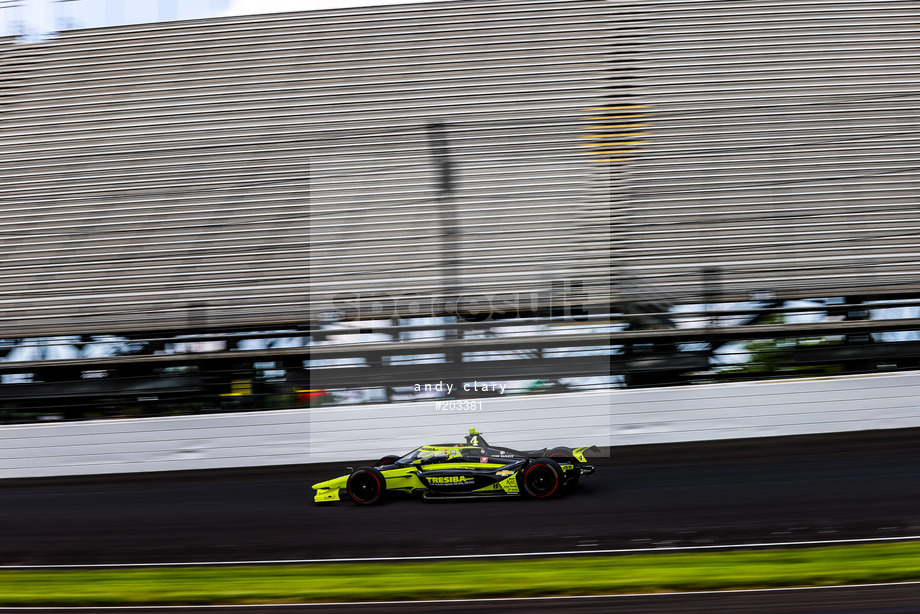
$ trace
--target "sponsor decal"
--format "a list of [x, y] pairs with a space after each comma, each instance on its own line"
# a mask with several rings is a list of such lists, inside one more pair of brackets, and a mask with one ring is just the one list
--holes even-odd
[[559, 467], [564, 471], [570, 471], [574, 469], [574, 465], [570, 464], [564, 464]]
[[463, 485], [473, 484], [473, 480], [463, 476], [432, 476], [427, 478], [428, 481], [433, 484], [440, 484]]
[[481, 464], [482, 463], [488, 463], [489, 459], [487, 458], [489, 457], [481, 456], [479, 460]]
[[496, 472], [496, 476], [502, 477], [506, 477], [514, 474], [516, 472], [509, 470], [503, 470]]

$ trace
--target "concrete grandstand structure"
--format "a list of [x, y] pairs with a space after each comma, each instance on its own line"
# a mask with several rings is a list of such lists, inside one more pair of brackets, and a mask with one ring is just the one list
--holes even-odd
[[920, 51], [914, 43], [920, 33], [920, 11], [909, 3], [890, 1], [809, 0], [795, 3], [771, 0], [680, 2], [644, 2], [639, 88], [654, 110], [646, 152], [628, 169], [628, 205], [614, 223], [614, 264], [633, 269], [643, 282], [682, 298], [695, 292], [707, 267], [715, 271], [730, 298], [763, 292], [781, 298], [915, 294], [920, 278], [916, 207], [920, 153]]
[[[458, 232], [459, 284], [466, 290], [545, 291], [553, 282], [591, 275], [607, 283], [606, 208], [588, 206], [592, 169], [577, 140], [583, 108], [603, 101], [610, 42], [602, 27], [610, 8], [603, 2], [447, 3], [431, 7], [315, 12], [73, 31], [52, 42], [4, 47], [3, 61], [7, 82], [3, 211], [7, 230], [4, 319], [8, 332], [108, 331], [186, 327], [186, 323], [259, 325], [309, 320], [311, 304], [325, 305], [342, 293], [438, 293], [441, 289], [442, 234]], [[440, 195], [442, 179], [432, 158], [431, 129], [443, 121], [459, 186], [456, 195]], [[453, 199], [457, 228], [445, 229], [440, 200]], [[585, 232], [598, 234], [590, 243], [582, 241]]]
[[0, 335], [9, 336], [265, 325], [306, 321], [356, 300], [377, 298], [396, 297], [418, 312], [443, 310], [444, 299], [459, 295], [544, 302], [560, 292], [592, 305], [661, 299], [691, 303], [706, 299], [707, 270], [722, 298], [902, 295], [919, 289], [916, 208], [920, 111], [917, 9], [895, 0], [677, 2], [656, 0], [639, 4], [604, 0], [474, 0], [71, 30], [42, 43], [0, 42], [2, 137]]
[[[72, 30], [43, 42], [0, 41], [1, 158], [0, 171], [0, 346], [3, 395], [17, 412], [40, 396], [76, 416], [106, 400], [183, 405], [200, 393], [203, 412], [253, 396], [254, 372], [284, 372], [264, 379], [266, 408], [279, 408], [306, 389], [392, 388], [425, 378], [494, 378], [518, 381], [593, 377], [610, 387], [614, 371], [630, 386], [660, 385], [708, 375], [717, 347], [742, 340], [835, 335], [845, 343], [797, 357], [804, 364], [843, 364], [843, 373], [918, 366], [920, 348], [915, 342], [870, 345], [885, 332], [919, 330], [918, 320], [872, 321], [865, 300], [920, 301], [920, 218], [916, 213], [920, 166], [920, 11], [899, 0], [651, 0], [639, 4], [606, 0], [462, 0], [413, 5], [314, 11]], [[827, 321], [803, 326], [765, 321], [796, 311], [783, 300], [832, 298]], [[676, 316], [677, 310], [747, 300], [742, 317]], [[65, 357], [12, 352], [56, 343], [80, 348]], [[92, 353], [113, 339], [126, 345]]]

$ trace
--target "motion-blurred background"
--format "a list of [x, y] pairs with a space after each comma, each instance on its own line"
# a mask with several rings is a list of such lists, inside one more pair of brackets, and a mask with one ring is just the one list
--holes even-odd
[[[920, 220], [917, 216], [920, 112], [917, 8], [903, 1], [753, 1], [465, 0], [244, 15], [227, 2], [148, 3], [142, 15], [132, 2], [2, 0], [5, 37], [0, 42], [0, 176], [0, 422], [11, 424], [419, 402], [447, 399], [569, 394], [551, 406], [611, 405], [617, 391], [795, 377], [864, 375], [917, 369], [920, 352]], [[434, 388], [454, 383], [450, 396]]]

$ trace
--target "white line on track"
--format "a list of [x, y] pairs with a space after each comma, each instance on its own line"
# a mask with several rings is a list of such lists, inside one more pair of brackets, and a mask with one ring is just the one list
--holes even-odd
[[471, 603], [494, 603], [499, 604], [519, 602], [606, 599], [647, 598], [661, 598], [700, 595], [748, 594], [805, 591], [829, 591], [839, 589], [884, 588], [920, 585], [920, 581], [901, 582], [774, 588], [713, 590], [701, 591], [591, 595], [575, 595], [532, 597], [511, 597], [402, 601], [374, 601], [252, 604], [190, 605], [94, 606], [41, 606], [14, 606], [8, 607], [0, 606], [0, 612], [11, 611], [64, 611], [149, 610], [257, 608], [311, 607], [399, 605], [403, 606], [420, 605], [455, 605]]
[[449, 560], [571, 556], [599, 555], [604, 554], [648, 554], [653, 553], [710, 550], [762, 549], [796, 546], [815, 546], [869, 543], [890, 543], [914, 541], [920, 540], [920, 536], [863, 538], [782, 542], [712, 545], [680, 546], [666, 546], [646, 548], [604, 549], [508, 553], [441, 555], [304, 559], [177, 562], [143, 563], [126, 563], [1, 565], [0, 570], [51, 569], [142, 568], [169, 567], [286, 565], [336, 563], [358, 563]]

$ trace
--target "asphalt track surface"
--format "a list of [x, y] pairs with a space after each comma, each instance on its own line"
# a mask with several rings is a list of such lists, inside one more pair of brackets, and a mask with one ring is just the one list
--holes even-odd
[[[345, 504], [313, 506], [310, 484], [343, 473], [343, 464], [238, 471], [6, 481], [0, 484], [0, 565], [157, 563], [494, 554], [683, 546], [714, 546], [746, 543], [920, 536], [920, 428], [848, 434], [612, 448], [609, 456], [595, 459], [597, 474], [584, 478], [581, 489], [566, 498], [548, 501], [504, 500], [426, 503], [415, 499], [395, 499], [371, 508]], [[784, 593], [782, 612], [920, 612], [920, 589], [909, 586], [841, 590], [864, 591], [865, 608], [855, 599], [844, 598], [837, 609], [807, 609], [809, 598], [825, 602], [831, 597], [804, 597], [805, 593]], [[646, 612], [721, 611], [718, 599], [752, 599], [751, 604], [778, 597], [686, 596], [696, 604], [683, 611], [676, 600], [660, 607], [647, 601], [634, 607], [623, 597], [608, 605], [578, 603], [502, 605], [501, 611], [588, 611]], [[466, 610], [453, 603], [442, 611], [495, 611], [496, 604], [471, 604]], [[768, 611], [746, 606], [727, 605], [725, 611]], [[387, 606], [365, 606], [353, 611], [388, 612]], [[800, 602], [806, 609], [789, 609]]]
[[246, 471], [9, 481], [0, 482], [0, 565], [142, 563], [454, 555], [632, 548], [889, 537], [920, 534], [920, 428], [852, 434], [613, 448], [608, 458], [596, 458], [597, 474], [583, 478], [580, 490], [565, 498], [547, 501], [511, 499], [428, 503], [413, 499], [398, 499], [365, 508], [350, 503], [313, 506], [311, 484], [345, 472], [343, 464]]

